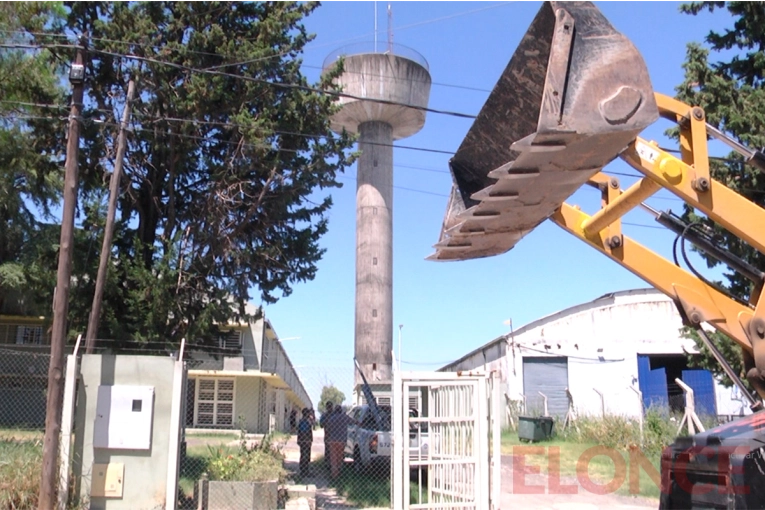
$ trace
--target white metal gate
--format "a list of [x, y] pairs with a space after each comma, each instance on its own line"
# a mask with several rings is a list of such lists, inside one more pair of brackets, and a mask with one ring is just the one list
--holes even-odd
[[[392, 501], [394, 510], [417, 509], [459, 509], [492, 510], [499, 507], [501, 478], [500, 465], [500, 399], [499, 382], [494, 373], [403, 372], [395, 371], [393, 393], [393, 438]], [[411, 394], [419, 394], [420, 409], [410, 409]], [[410, 478], [418, 486], [410, 497]], [[395, 445], [408, 445], [403, 449]]]

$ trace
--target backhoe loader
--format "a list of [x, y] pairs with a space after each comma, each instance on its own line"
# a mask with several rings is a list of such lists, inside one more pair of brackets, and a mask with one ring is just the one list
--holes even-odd
[[[765, 172], [765, 155], [742, 145], [706, 122], [704, 109], [654, 92], [643, 57], [627, 38], [615, 30], [598, 9], [589, 2], [545, 2], [540, 9], [449, 165], [454, 182], [436, 250], [429, 260], [454, 261], [497, 255], [508, 251], [531, 230], [548, 219], [673, 298], [685, 323], [695, 329], [731, 379], [741, 388], [755, 413], [689, 438], [680, 438], [662, 455], [660, 508], [765, 508], [765, 413], [761, 411], [765, 388], [765, 297], [762, 292], [765, 273], [717, 246], [707, 231], [672, 214], [655, 212], [643, 202], [660, 190], [667, 190], [765, 255], [765, 210], [709, 176], [708, 138], [720, 140], [742, 155], [747, 163]], [[638, 206], [649, 209], [661, 225], [753, 281], [751, 298], [745, 302], [691, 270], [686, 270], [627, 237], [621, 231], [621, 217]], [[723, 332], [741, 347], [750, 390], [707, 336], [702, 323]], [[679, 149], [676, 155], [639, 136], [644, 129], [663, 117], [678, 125]], [[591, 216], [565, 201], [585, 183], [601, 191], [601, 209]], [[636, 183], [623, 191], [617, 178], [603, 173], [603, 168], [618, 157], [643, 175]]]

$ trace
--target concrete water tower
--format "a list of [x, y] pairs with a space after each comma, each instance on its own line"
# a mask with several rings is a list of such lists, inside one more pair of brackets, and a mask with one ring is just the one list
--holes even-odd
[[[331, 69], [340, 57], [344, 58], [343, 73], [336, 81], [347, 96], [339, 98], [342, 108], [332, 119], [332, 129], [337, 132], [347, 131], [358, 134], [360, 156], [357, 163], [356, 224], [355, 355], [368, 381], [390, 381], [392, 377], [393, 320], [392, 313], [392, 219], [393, 197], [393, 141], [416, 134], [424, 125], [431, 84], [431, 79], [425, 59], [415, 51], [399, 45], [385, 44], [385, 52], [377, 52], [375, 46], [371, 43], [343, 48], [332, 53], [324, 62], [323, 70]], [[362, 381], [356, 371], [356, 386]]]

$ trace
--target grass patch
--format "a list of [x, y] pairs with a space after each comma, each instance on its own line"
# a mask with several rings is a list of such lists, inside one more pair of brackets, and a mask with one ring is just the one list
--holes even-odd
[[[581, 417], [576, 423], [576, 427], [569, 427], [565, 431], [555, 430], [552, 439], [531, 445], [521, 442], [515, 432], [504, 431], [501, 438], [502, 454], [525, 454], [525, 465], [539, 468], [540, 472], [549, 474], [551, 466], [555, 466], [554, 455], [559, 455], [560, 476], [589, 480], [596, 484], [609, 486], [607, 491], [625, 495], [638, 495], [650, 498], [660, 498], [659, 478], [661, 451], [677, 439], [677, 421], [671, 421], [670, 416], [655, 410], [649, 410], [644, 419], [642, 438], [638, 423], [621, 416], [607, 416], [603, 418]], [[639, 474], [638, 487], [630, 487], [630, 472], [636, 470]], [[542, 447], [541, 453], [531, 453], [530, 447]]]
[[37, 508], [42, 459], [42, 439], [20, 440], [15, 436], [0, 437], [0, 509], [24, 510]]
[[8, 429], [0, 429], [0, 440], [31, 441], [42, 441], [44, 436], [44, 430], [15, 429], [16, 428]]

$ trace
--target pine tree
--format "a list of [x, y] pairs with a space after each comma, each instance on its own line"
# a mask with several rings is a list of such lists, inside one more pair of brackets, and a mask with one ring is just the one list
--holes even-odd
[[[754, 148], [765, 148], [765, 90], [762, 83], [765, 78], [765, 5], [761, 2], [696, 2], [682, 5], [682, 12], [695, 15], [703, 10], [727, 9], [732, 17], [733, 27], [721, 32], [710, 31], [706, 39], [706, 46], [696, 43], [689, 43], [684, 65], [685, 75], [683, 83], [677, 87], [677, 98], [687, 103], [704, 108], [708, 122], [731, 135], [745, 145]], [[723, 160], [710, 160], [710, 172], [714, 178], [760, 206], [765, 206], [765, 177], [756, 169], [745, 164], [741, 156], [733, 152]], [[698, 221], [714, 230], [719, 246], [765, 271], [765, 256], [720, 226], [686, 207], [685, 220], [694, 222]], [[739, 299], [748, 300], [755, 288], [753, 283], [738, 273], [728, 271], [724, 273], [725, 281], [720, 283]], [[722, 372], [718, 364], [693, 332], [686, 331], [686, 335], [694, 339], [702, 355], [690, 357], [690, 361], [697, 366], [709, 369], [721, 377], [726, 384], [733, 384]], [[716, 332], [712, 337], [736, 370], [743, 375], [743, 366], [740, 350], [732, 340]], [[701, 253], [710, 268], [718, 265], [716, 259]], [[710, 60], [712, 54], [719, 56], [719, 60]]]
[[62, 67], [49, 50], [32, 51], [24, 46], [34, 46], [40, 38], [39, 33], [61, 27], [64, 11], [55, 4], [44, 2], [0, 2], [0, 114], [0, 313], [39, 315], [51, 305], [42, 308], [34, 293], [27, 292], [40, 268], [37, 264], [39, 251], [49, 245], [47, 237], [47, 227], [41, 222], [60, 198], [62, 154], [50, 148], [63, 144], [66, 108], [48, 107], [38, 105], [62, 105], [65, 101], [65, 94], [58, 82]]
[[215, 336], [215, 325], [243, 317], [251, 288], [259, 289], [262, 302], [269, 303], [290, 294], [293, 284], [313, 279], [323, 252], [318, 241], [328, 228], [326, 215], [332, 200], [319, 191], [339, 186], [335, 176], [349, 164], [350, 138], [331, 134], [329, 120], [337, 108], [334, 97], [316, 91], [330, 83], [309, 84], [301, 72], [299, 55], [310, 38], [300, 22], [318, 6], [312, 3], [147, 2], [143, 3], [71, 3], [70, 29], [88, 33], [92, 42], [87, 92], [90, 100], [88, 115], [104, 121], [92, 124], [81, 159], [82, 199], [97, 198], [102, 189], [117, 131], [116, 126], [129, 76], [136, 80], [137, 89], [115, 245], [115, 272], [120, 285], [112, 289], [103, 308], [112, 310], [100, 329], [101, 338], [126, 338], [177, 342], [183, 336], [196, 339]]
[[[340, 187], [336, 177], [352, 162], [351, 137], [330, 131], [330, 116], [337, 111], [336, 97], [322, 91], [331, 88], [332, 72], [311, 84], [301, 72], [301, 53], [311, 38], [301, 23], [319, 4], [290, 2], [68, 2], [64, 4], [65, 27], [50, 24], [31, 29], [32, 22], [19, 22], [30, 33], [53, 32], [29, 37], [34, 43], [48, 43], [52, 55], [63, 63], [72, 60], [72, 34], [87, 34], [88, 56], [79, 167], [80, 186], [70, 309], [70, 336], [84, 332], [90, 309], [103, 231], [109, 176], [113, 168], [119, 124], [129, 77], [137, 83], [107, 285], [98, 337], [124, 341], [174, 346], [184, 337], [191, 341], [214, 341], [220, 324], [247, 318], [244, 305], [253, 297], [267, 304], [290, 294], [295, 284], [313, 279], [324, 251], [319, 242], [327, 230], [332, 188]], [[56, 246], [51, 243], [29, 253], [40, 270], [30, 275], [29, 291], [40, 303], [51, 303]], [[65, 125], [47, 119], [40, 121], [60, 132], [58, 139], [48, 139], [48, 152], [63, 156]], [[39, 102], [66, 104], [66, 100], [49, 97]], [[60, 172], [62, 157], [49, 161]]]

